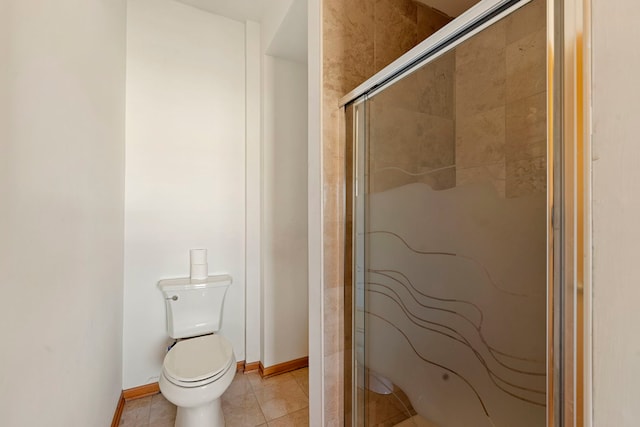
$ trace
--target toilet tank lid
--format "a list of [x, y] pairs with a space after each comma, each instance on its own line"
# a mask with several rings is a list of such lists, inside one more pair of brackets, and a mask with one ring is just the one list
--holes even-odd
[[196, 289], [209, 288], [228, 286], [232, 283], [232, 277], [229, 275], [212, 275], [204, 279], [200, 280], [187, 278], [165, 279], [159, 281], [158, 286], [163, 292], [180, 291]]

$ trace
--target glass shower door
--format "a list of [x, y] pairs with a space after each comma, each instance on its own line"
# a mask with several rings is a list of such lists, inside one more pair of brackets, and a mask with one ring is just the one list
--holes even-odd
[[535, 0], [383, 89], [369, 95], [351, 108], [356, 129], [355, 169], [356, 181], [354, 235], [354, 402], [357, 425], [538, 427], [546, 425], [547, 265], [547, 182], [545, 1]]

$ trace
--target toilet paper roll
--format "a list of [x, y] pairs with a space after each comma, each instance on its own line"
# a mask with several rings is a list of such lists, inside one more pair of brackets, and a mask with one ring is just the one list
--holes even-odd
[[208, 264], [204, 263], [205, 264], [191, 264], [190, 275], [191, 279], [194, 280], [203, 280], [207, 278], [208, 276]]
[[190, 252], [190, 263], [193, 264], [207, 264], [207, 249], [191, 249]]

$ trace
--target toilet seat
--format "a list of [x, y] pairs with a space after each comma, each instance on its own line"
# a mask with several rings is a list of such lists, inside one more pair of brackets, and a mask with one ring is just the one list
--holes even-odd
[[233, 363], [233, 350], [230, 342], [222, 336], [213, 334], [180, 341], [169, 350], [163, 362], [163, 372], [168, 380], [176, 385], [183, 387], [198, 387], [213, 382], [225, 374]]

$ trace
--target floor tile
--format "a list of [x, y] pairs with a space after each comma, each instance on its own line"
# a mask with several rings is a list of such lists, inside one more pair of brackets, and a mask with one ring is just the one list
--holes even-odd
[[288, 381], [279, 383], [270, 383], [270, 385], [254, 389], [255, 394], [267, 422], [299, 410], [308, 407], [308, 398], [298, 383], [291, 377], [292, 381]]
[[308, 396], [308, 390], [309, 386], [308, 377], [308, 368], [304, 368], [292, 372], [292, 374], [296, 380], [299, 384], [305, 394]]
[[225, 419], [226, 427], [251, 427], [263, 424], [267, 421], [266, 420], [261, 410], [257, 400], [252, 391], [246, 394], [237, 396], [231, 399], [223, 399], [222, 404], [222, 408]]
[[268, 425], [270, 427], [302, 427], [309, 426], [309, 417], [308, 408], [304, 408], [269, 422]]
[[149, 420], [149, 425], [160, 424], [169, 421], [173, 422], [175, 420], [177, 409], [175, 405], [166, 400], [162, 394], [158, 394], [152, 397]]
[[175, 418], [173, 419], [167, 419], [154, 421], [149, 423], [147, 427], [174, 427], [175, 425]]
[[120, 421], [120, 427], [144, 427], [148, 425], [152, 399], [152, 397], [145, 397], [145, 398], [133, 400], [125, 403], [125, 407]]
[[297, 384], [297, 382], [293, 374], [291, 372], [267, 378], [263, 378], [257, 373], [251, 373], [246, 375], [246, 376], [254, 391], [264, 388], [279, 386], [287, 386]]
[[234, 379], [229, 387], [225, 392], [222, 397], [223, 401], [232, 399], [239, 396], [242, 396], [248, 393], [253, 393], [252, 388], [247, 375], [241, 373], [237, 373]]
[[[257, 372], [246, 374], [237, 374], [232, 383], [222, 397], [222, 407], [227, 427], [308, 426], [308, 369], [304, 368], [299, 370], [265, 379], [261, 378]], [[177, 410], [175, 406], [166, 400], [162, 394], [126, 402], [120, 422], [120, 427], [173, 427]]]

